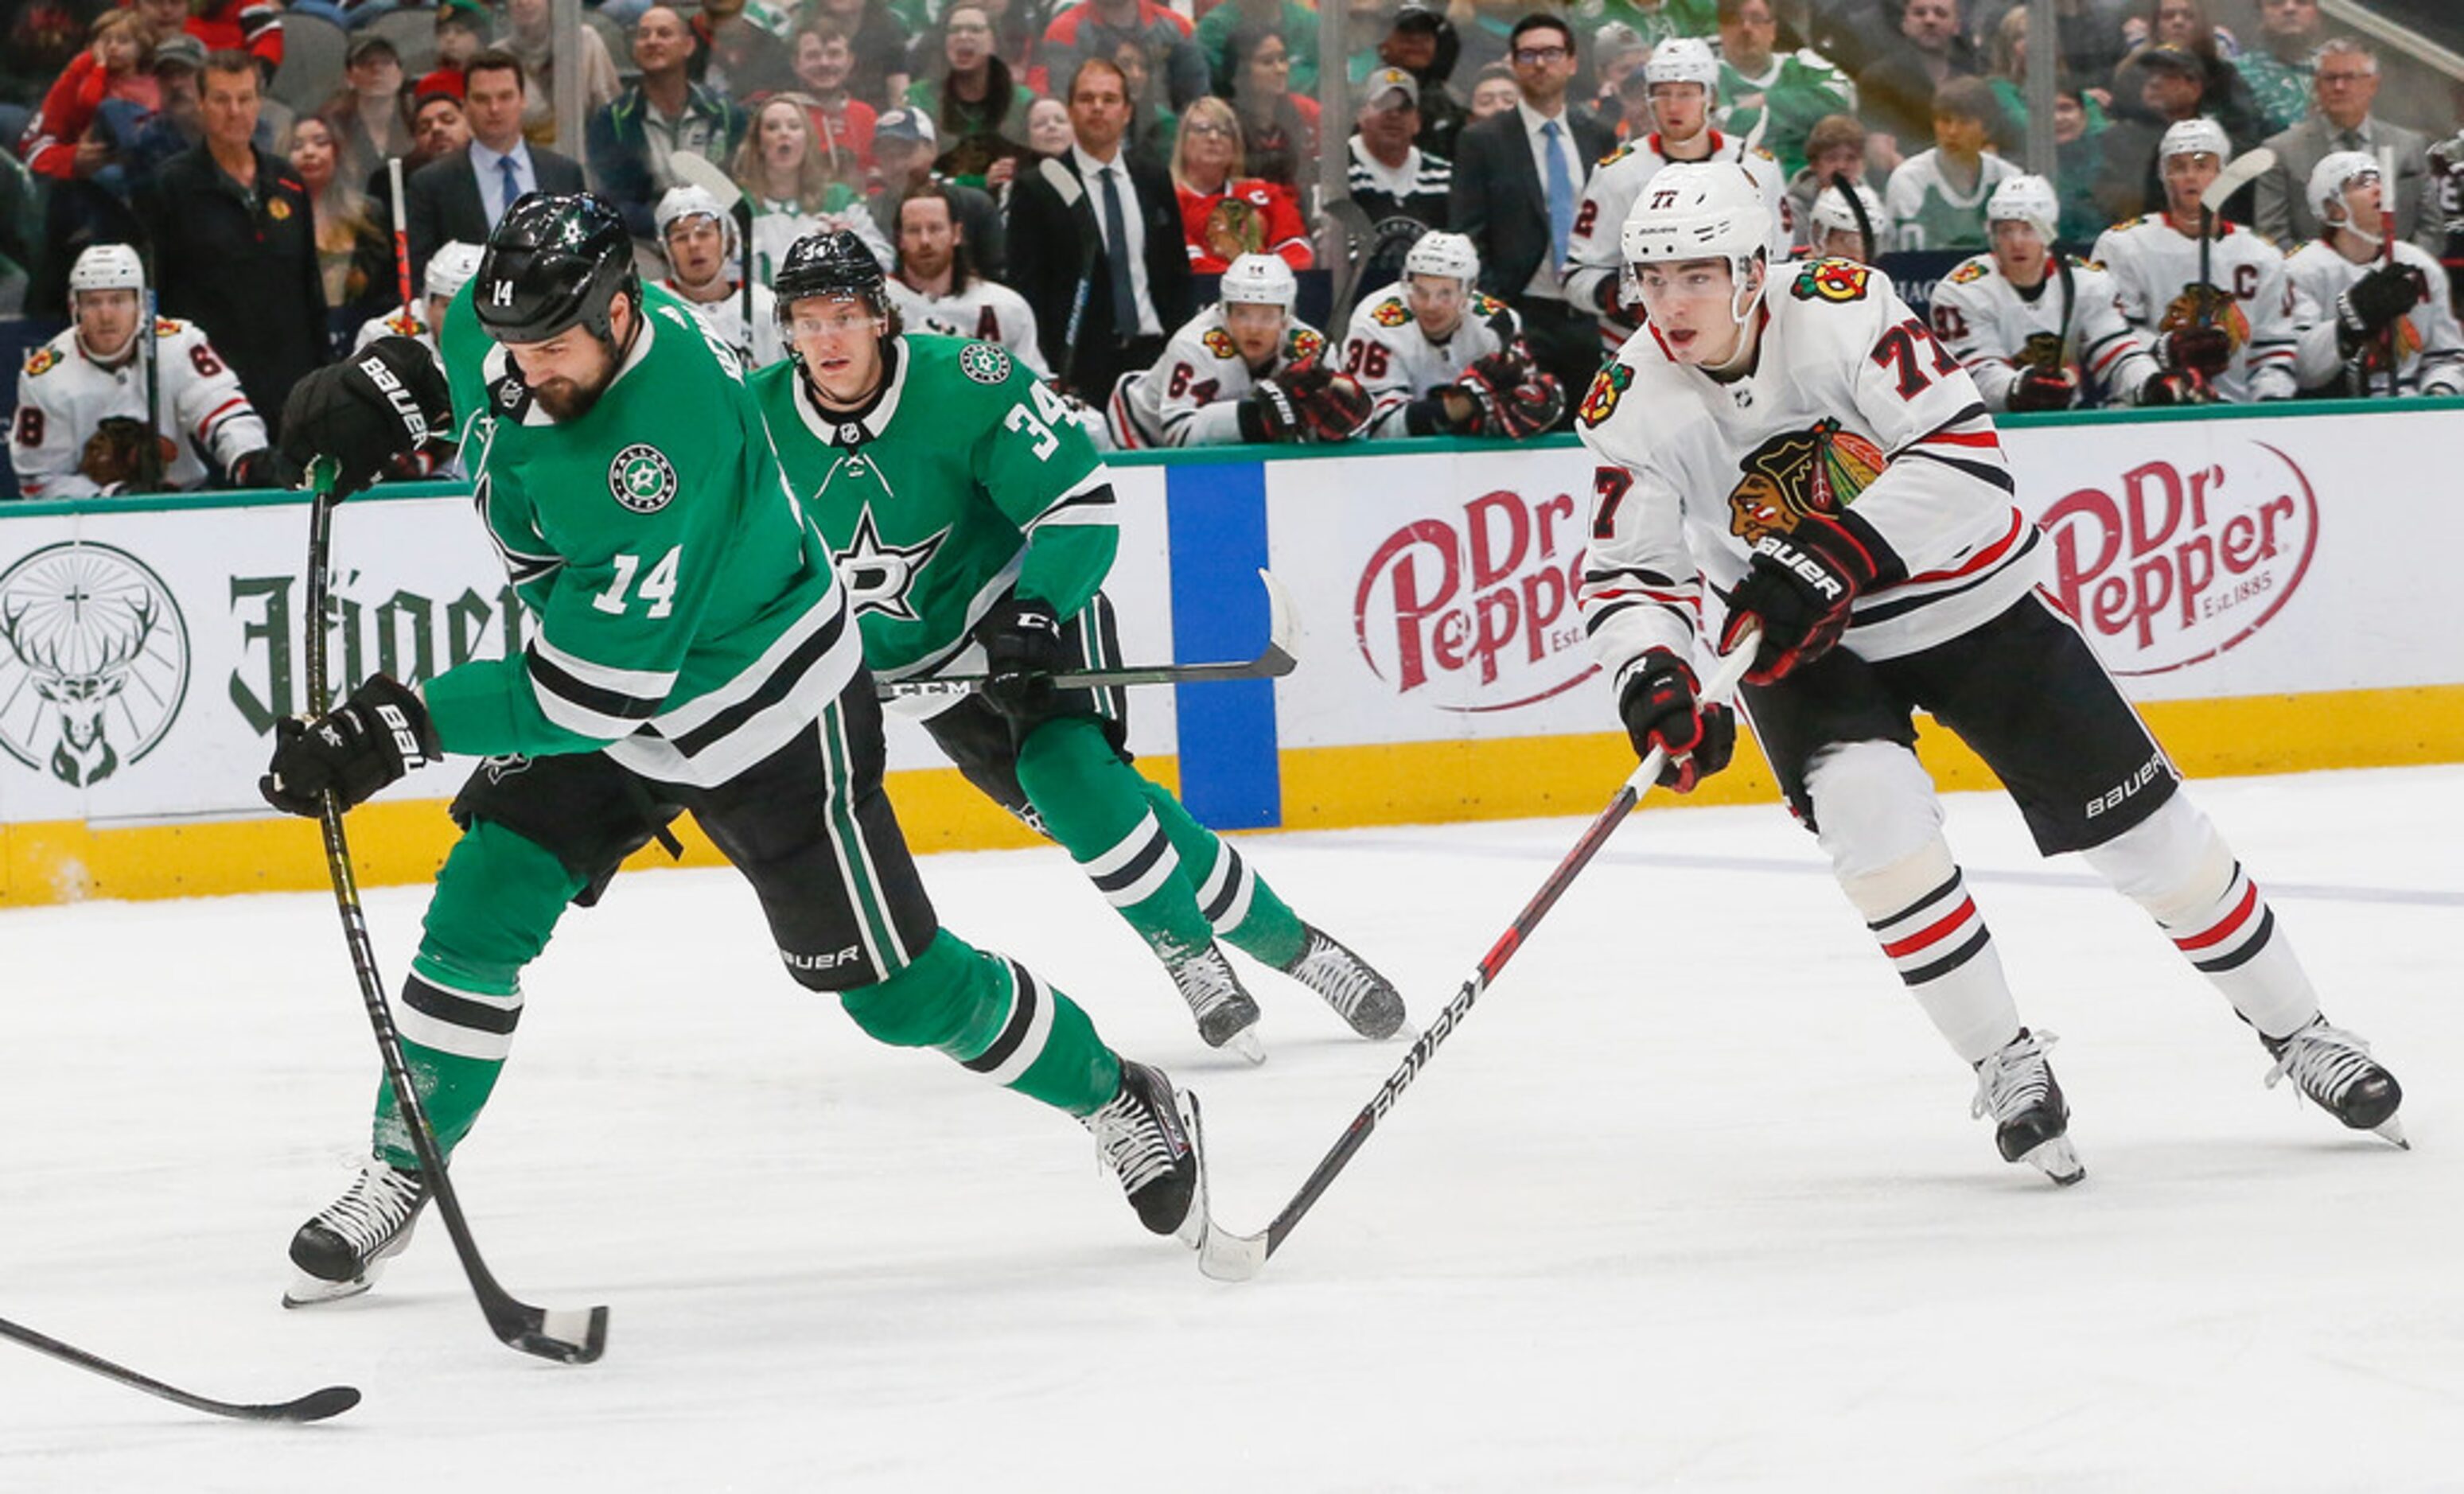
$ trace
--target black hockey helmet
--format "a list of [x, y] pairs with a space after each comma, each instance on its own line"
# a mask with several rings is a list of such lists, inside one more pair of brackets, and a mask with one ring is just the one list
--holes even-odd
[[498, 341], [532, 342], [543, 341], [578, 324], [602, 341], [613, 342], [608, 308], [615, 294], [626, 293], [638, 315], [642, 295], [630, 236], [615, 208], [591, 193], [549, 194], [534, 192], [515, 203], [491, 233], [473, 281], [473, 306], [483, 328]]
[[815, 231], [793, 242], [772, 282], [781, 339], [792, 347], [791, 309], [798, 300], [818, 297], [847, 297], [863, 300], [877, 315], [886, 315], [891, 307], [883, 272], [863, 240], [847, 230]]

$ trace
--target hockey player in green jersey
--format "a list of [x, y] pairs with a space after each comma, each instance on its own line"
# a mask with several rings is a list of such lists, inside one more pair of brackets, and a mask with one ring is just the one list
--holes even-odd
[[1061, 846], [1165, 964], [1208, 1043], [1263, 1060], [1253, 1029], [1260, 1012], [1216, 942], [1219, 937], [1317, 992], [1361, 1035], [1383, 1039], [1401, 1027], [1405, 1008], [1391, 984], [1343, 945], [1299, 919], [1231, 846], [1196, 823], [1175, 797], [1130, 766], [1121, 692], [1060, 691], [1050, 676], [1067, 669], [1116, 665], [1112, 612], [1099, 588], [1113, 560], [1117, 539], [1109, 472], [1068, 407], [994, 343], [900, 332], [878, 265], [851, 234], [811, 234], [792, 246], [775, 282], [788, 358], [751, 381], [789, 481], [834, 554], [859, 619], [867, 662], [885, 680], [929, 679], [945, 670], [990, 674], [980, 694], [931, 700], [923, 725], [972, 783]]
[[[281, 724], [263, 793], [279, 809], [314, 817], [329, 791], [349, 807], [443, 753], [488, 757], [452, 806], [463, 832], [441, 870], [395, 1021], [441, 1151], [466, 1135], [498, 1075], [524, 1002], [519, 981], [568, 905], [594, 903], [625, 856], [651, 842], [685, 808], [754, 886], [787, 973], [805, 988], [834, 994], [868, 1034], [892, 1045], [935, 1047], [983, 1076], [1085, 1120], [1148, 1229], [1194, 1242], [1203, 1219], [1198, 1157], [1166, 1076], [1113, 1054], [1077, 1004], [1012, 960], [975, 949], [938, 925], [881, 785], [884, 753], [877, 692], [828, 554], [784, 487], [766, 430], [733, 358], [675, 297], [641, 286], [621, 217], [596, 197], [531, 195], [509, 210], [443, 327], [444, 360], [483, 519], [539, 626], [518, 654], [455, 666], [414, 689], [378, 674], [325, 716]], [[395, 338], [303, 380], [286, 407], [285, 455], [338, 460], [347, 489], [450, 420], [446, 387], [416, 345]], [[350, 1190], [296, 1233], [294, 1306], [363, 1292], [407, 1238], [429, 1193], [389, 1091], [381, 1089], [373, 1156]]]

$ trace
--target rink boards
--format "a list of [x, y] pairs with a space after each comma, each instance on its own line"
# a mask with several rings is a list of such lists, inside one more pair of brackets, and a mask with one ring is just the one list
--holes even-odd
[[[1119, 460], [1121, 551], [1111, 584], [1130, 662], [1248, 657], [1266, 636], [1259, 566], [1271, 567], [1296, 604], [1301, 667], [1285, 680], [1135, 692], [1130, 738], [1143, 764], [1219, 827], [1311, 827], [1593, 812], [1632, 765], [1585, 643], [1573, 593], [1594, 506], [1592, 463], [1572, 441], [1519, 449], [1439, 442], [1372, 454], [1178, 453]], [[2391, 413], [2347, 406], [2010, 421], [2003, 433], [2024, 507], [2048, 531], [2049, 588], [2071, 610], [2189, 773], [2241, 773], [2464, 759], [2464, 657], [2451, 619], [2464, 516], [2450, 496], [2464, 463], [2464, 402], [2440, 401]], [[0, 903], [321, 886], [314, 826], [266, 816], [253, 793], [275, 718], [302, 708], [305, 507], [284, 494], [15, 506], [0, 527]], [[378, 670], [412, 679], [520, 644], [529, 626], [465, 497], [432, 485], [417, 495], [357, 498], [337, 516], [331, 651], [345, 685]], [[1025, 834], [939, 764], [920, 730], [892, 724], [892, 792], [918, 848], [1022, 845]], [[426, 770], [351, 820], [363, 879], [401, 882], [429, 876], [453, 834], [441, 809], [463, 767]], [[1748, 753], [1697, 798], [1728, 802], [1774, 796], [1760, 760]], [[1937, 730], [1923, 748], [1946, 786], [1987, 786], [1984, 769]]]

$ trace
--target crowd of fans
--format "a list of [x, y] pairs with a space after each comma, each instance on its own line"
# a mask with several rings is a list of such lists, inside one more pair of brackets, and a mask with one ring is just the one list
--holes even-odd
[[[1625, 206], [1666, 161], [1732, 159], [1762, 184], [1780, 226], [1771, 253], [1842, 253], [1966, 288], [1986, 275], [2027, 307], [2069, 251], [2105, 257], [2138, 362], [2115, 384], [2065, 310], [2037, 380], [2005, 378], [2022, 352], [1936, 315], [1936, 331], [2025, 407], [2131, 398], [2255, 397], [2457, 383], [2448, 273], [2464, 260], [2464, 140], [2433, 110], [2417, 130], [2382, 117], [2372, 49], [2326, 28], [2316, 0], [2234, 0], [2231, 27], [2203, 0], [2057, 0], [2057, 36], [2032, 40], [2026, 0], [1578, 0], [1563, 12], [1516, 0], [1349, 0], [1349, 55], [1321, 56], [1319, 14], [1302, 0], [705, 0], [696, 8], [624, 0], [590, 6], [573, 57], [557, 56], [549, 0], [445, 0], [411, 33], [387, 0], [31, 0], [17, 8], [0, 77], [0, 124], [18, 147], [0, 168], [0, 276], [31, 318], [74, 319], [21, 373], [13, 449], [26, 493], [55, 494], [259, 475], [231, 433], [273, 428], [297, 377], [388, 330], [424, 337], [506, 207], [528, 191], [599, 191], [637, 234], [643, 265], [755, 363], [781, 355], [766, 285], [794, 240], [818, 231], [853, 231], [891, 275], [908, 327], [996, 340], [1050, 376], [1112, 445], [1439, 433], [1526, 434], [1555, 423], [1632, 321], [1615, 254]], [[177, 453], [127, 474], [27, 471], [65, 450], [42, 381], [76, 360], [93, 366], [79, 407], [155, 425]], [[2223, 215], [2244, 280], [2207, 291], [2172, 275], [2171, 239], [2198, 238], [2198, 185], [2261, 143], [2277, 161]], [[230, 366], [254, 425], [168, 419], [159, 368], [174, 322], [183, 357]], [[332, 94], [314, 109], [282, 104], [286, 20], [343, 36]], [[2055, 172], [2024, 176], [2031, 55], [2055, 66]], [[1315, 272], [1329, 274], [1352, 319], [1323, 335], [1297, 315]], [[554, 101], [559, 65], [579, 74], [582, 137], [561, 138]], [[160, 298], [156, 336], [125, 333], [128, 297]], [[1321, 157], [1340, 148], [1345, 193], [1321, 201]], [[1211, 402], [1239, 402], [1244, 414], [1187, 418]], [[1331, 73], [1349, 112], [1321, 109]]]

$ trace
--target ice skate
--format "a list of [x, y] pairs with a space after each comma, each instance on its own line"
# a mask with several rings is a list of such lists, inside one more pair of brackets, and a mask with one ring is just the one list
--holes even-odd
[[2402, 1090], [2393, 1075], [2370, 1057], [2368, 1044], [2354, 1034], [2328, 1024], [2321, 1015], [2282, 1040], [2260, 1037], [2265, 1048], [2277, 1061], [2264, 1080], [2270, 1088], [2289, 1075], [2301, 1093], [2350, 1129], [2371, 1131], [2403, 1149], [2410, 1149], [2395, 1113], [2402, 1101]]
[[2071, 1186], [2084, 1176], [2083, 1167], [2066, 1134], [2069, 1111], [2059, 1086], [2043, 1055], [2057, 1039], [2055, 1034], [2033, 1035], [2024, 1026], [2013, 1040], [1975, 1065], [1980, 1084], [1970, 1112], [1977, 1117], [1991, 1116], [1996, 1122], [1996, 1146], [2006, 1162], [2024, 1162], [2044, 1172], [2057, 1185]]
[[1314, 926], [1304, 924], [1306, 939], [1303, 951], [1283, 972], [1319, 995], [1359, 1035], [1375, 1041], [1393, 1037], [1403, 1025], [1406, 1014], [1402, 999], [1386, 978], [1349, 949]]
[[429, 1195], [421, 1175], [371, 1159], [343, 1196], [298, 1227], [288, 1252], [299, 1274], [282, 1298], [285, 1307], [296, 1307], [347, 1298], [369, 1290], [386, 1261], [404, 1250]]
[[1172, 978], [1197, 1021], [1199, 1036], [1211, 1047], [1231, 1049], [1251, 1064], [1263, 1064], [1266, 1054], [1255, 1030], [1261, 1012], [1220, 949], [1211, 945], [1199, 952], [1168, 966]]
[[1204, 1223], [1202, 1156], [1194, 1137], [1195, 1100], [1186, 1115], [1181, 1108], [1182, 1097], [1161, 1070], [1124, 1059], [1116, 1096], [1082, 1121], [1097, 1140], [1103, 1163], [1117, 1176], [1145, 1227], [1157, 1235], [1172, 1235], [1195, 1249], [1202, 1236]]

